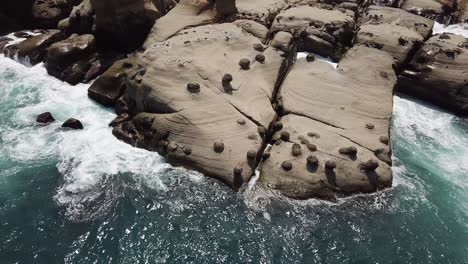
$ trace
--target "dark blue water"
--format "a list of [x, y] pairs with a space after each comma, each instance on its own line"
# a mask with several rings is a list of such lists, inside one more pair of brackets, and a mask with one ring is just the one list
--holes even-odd
[[[216, 181], [186, 170], [173, 168], [156, 154], [133, 148], [116, 140], [106, 124], [113, 118], [112, 112], [97, 105], [87, 99], [86, 85], [71, 87], [46, 75], [42, 66], [27, 68], [4, 58], [0, 58], [0, 248], [0, 263], [272, 263], [468, 263], [468, 121], [408, 99], [395, 96], [395, 112], [392, 129], [392, 143], [394, 154], [394, 188], [379, 193], [342, 199], [337, 205], [318, 201], [292, 201], [258, 188], [237, 194]], [[50, 110], [59, 122], [73, 116], [82, 119], [85, 131], [61, 131], [60, 122], [44, 127], [35, 124], [35, 115]]]

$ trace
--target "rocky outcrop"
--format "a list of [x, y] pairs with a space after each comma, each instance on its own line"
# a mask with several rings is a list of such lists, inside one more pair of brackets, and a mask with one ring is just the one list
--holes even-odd
[[431, 19], [436, 20], [442, 23], [451, 22], [453, 12], [456, 11], [456, 5], [457, 1], [455, 0], [405, 0], [403, 5], [401, 7], [402, 9], [412, 13], [426, 17]]
[[142, 45], [156, 19], [162, 15], [151, 0], [91, 0], [92, 5], [95, 12], [95, 29], [94, 33], [96, 37], [99, 46], [108, 49], [116, 49], [130, 51], [137, 49]]
[[251, 20], [244, 20], [240, 19], [242, 20], [237, 20], [233, 22], [233, 23], [239, 27], [240, 27], [249, 33], [258, 38], [264, 43], [266, 42], [268, 35], [268, 28], [261, 24]]
[[76, 84], [82, 81], [87, 72], [90, 68], [92, 63], [95, 59], [96, 50], [95, 39], [93, 35], [74, 35], [65, 40], [56, 43], [50, 46], [48, 50], [46, 65], [47, 72], [51, 75], [57, 78], [72, 84]]
[[418, 98], [422, 98], [440, 106], [444, 107], [464, 116], [468, 116], [468, 82], [467, 78], [468, 68], [468, 39], [458, 35], [444, 33], [430, 38], [414, 56], [401, 75], [398, 89], [403, 92], [411, 94]]
[[350, 46], [355, 27], [354, 18], [354, 12], [349, 10], [327, 10], [312, 6], [298, 6], [286, 10], [280, 13], [275, 19], [270, 30], [272, 32], [286, 31], [292, 34], [298, 42], [298, 51], [304, 51], [313, 52], [326, 57], [330, 57], [336, 61], [340, 58], [348, 46]]
[[277, 116], [271, 104], [279, 81], [287, 68], [286, 54], [274, 48], [264, 46], [259, 39], [249, 34], [233, 24], [225, 24], [202, 26], [182, 31], [167, 41], [155, 44], [145, 52], [139, 63], [143, 68], [137, 71], [127, 83], [127, 99], [132, 114], [136, 114], [131, 122], [123, 122], [114, 129], [114, 135], [135, 145], [158, 151], [174, 164], [181, 164], [220, 179], [236, 189], [250, 178], [262, 152], [267, 129]]
[[262, 24], [269, 27], [277, 14], [287, 6], [285, 0], [258, 0], [254, 1], [248, 0], [237, 0], [236, 5], [238, 12], [235, 19], [243, 19], [252, 20]]
[[206, 3], [193, 0], [181, 0], [175, 7], [164, 16], [156, 21], [144, 43], [144, 48], [149, 48], [154, 44], [166, 40], [180, 31], [187, 28], [207, 24], [214, 21], [215, 17], [215, 14], [212, 9], [204, 9]]
[[74, 4], [76, 4], [77, 0], [35, 0], [32, 6], [32, 16], [35, 23], [37, 23], [36, 27], [43, 28], [56, 28], [59, 21], [67, 17], [70, 13]]
[[75, 33], [78, 34], [88, 34], [92, 33], [92, 26], [94, 22], [94, 10], [91, 4], [91, 0], [83, 0], [80, 4], [74, 7], [71, 12], [69, 17], [62, 20], [58, 23], [58, 28], [63, 31], [69, 34]]
[[127, 79], [132, 72], [137, 68], [136, 58], [132, 57], [115, 62], [110, 68], [106, 71], [92, 84], [88, 90], [88, 96], [92, 99], [107, 107], [114, 107], [118, 99], [122, 96], [126, 89], [126, 83]]
[[[279, 98], [283, 115], [280, 128], [273, 137], [274, 144], [269, 153], [269, 158], [263, 162], [260, 181], [267, 186], [278, 190], [286, 196], [302, 199], [317, 197], [333, 199], [337, 193], [370, 192], [380, 188], [391, 186], [392, 178], [390, 167], [387, 163], [389, 158], [384, 161], [380, 160], [375, 153], [389, 153], [388, 146], [380, 141], [381, 136], [387, 137], [392, 110], [392, 99], [396, 78], [393, 68], [393, 58], [384, 52], [374, 49], [355, 45], [340, 62], [336, 70], [325, 61], [300, 59], [293, 67], [282, 86]], [[371, 159], [376, 168], [364, 165]]]
[[62, 40], [66, 37], [58, 30], [49, 30], [48, 32], [29, 38], [17, 44], [10, 45], [4, 49], [4, 55], [10, 58], [15, 59], [21, 62], [28, 66], [35, 65], [40, 62], [44, 61], [45, 57], [47, 53], [47, 49], [54, 43], [58, 41]]

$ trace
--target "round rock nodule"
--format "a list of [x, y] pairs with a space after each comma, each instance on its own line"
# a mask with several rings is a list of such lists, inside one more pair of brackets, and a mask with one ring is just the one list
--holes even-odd
[[250, 160], [252, 160], [256, 158], [257, 154], [258, 153], [254, 150], [249, 150], [247, 153], [247, 158]]
[[313, 152], [316, 151], [317, 151], [317, 146], [314, 144], [310, 143], [306, 145], [309, 150]]
[[265, 136], [267, 132], [266, 128], [262, 126], [258, 126], [258, 132], [261, 137], [264, 137]]
[[380, 142], [386, 145], [390, 144], [389, 143], [389, 140], [387, 136], [381, 136], [379, 139]]
[[306, 61], [309, 62], [311, 62], [315, 61], [315, 55], [313, 54], [308, 54], [306, 57]]
[[253, 45], [254, 50], [259, 51], [261, 52], [265, 50], [264, 46], [262, 44], [258, 43], [257, 43]]
[[288, 171], [292, 170], [293, 166], [291, 162], [289, 161], [284, 161], [281, 164], [281, 168], [282, 166], [283, 170]]
[[282, 132], [281, 132], [280, 136], [281, 140], [286, 141], [284, 142], [288, 142], [290, 140], [290, 136], [289, 132], [285, 131], [284, 131]]
[[192, 151], [191, 147], [189, 146], [184, 146], [183, 149], [184, 154], [188, 156], [191, 155]]
[[224, 84], [228, 84], [232, 82], [233, 78], [231, 74], [225, 74], [222, 78], [222, 83]]
[[374, 171], [378, 168], [379, 164], [378, 161], [374, 160], [375, 159], [371, 159], [366, 162], [364, 162], [360, 163], [360, 169], [366, 171]]
[[241, 175], [243, 171], [243, 168], [240, 166], [236, 166], [233, 170], [234, 175]]
[[283, 125], [282, 122], [278, 121], [279, 122], [275, 122], [273, 126], [273, 128], [275, 131], [279, 131], [283, 129]]
[[223, 142], [219, 141], [215, 141], [213, 145], [213, 150], [217, 153], [221, 153], [223, 152], [225, 147]]
[[192, 93], [198, 93], [200, 90], [200, 85], [197, 83], [188, 83], [187, 86], [187, 90]]
[[309, 132], [306, 134], [310, 137], [315, 138], [313, 137], [317, 138], [320, 138], [320, 135], [317, 133], [313, 132]]
[[353, 156], [357, 154], [357, 148], [353, 146], [349, 147], [344, 147], [339, 149], [339, 153], [341, 154]]
[[332, 160], [327, 160], [325, 164], [325, 168], [328, 169], [332, 169], [332, 170], [336, 168], [336, 162]]
[[262, 54], [257, 54], [255, 58], [256, 60], [257, 61], [261, 63], [264, 63], [265, 61], [265, 56]]
[[298, 144], [296, 143], [292, 145], [292, 149], [291, 154], [294, 156], [300, 156], [302, 153], [301, 146]]
[[36, 122], [44, 124], [50, 123], [56, 121], [50, 112], [46, 112], [37, 116], [36, 121]]
[[245, 125], [246, 123], [247, 122], [243, 119], [238, 119], [236, 122], [240, 125]]
[[320, 163], [319, 162], [318, 158], [314, 155], [309, 155], [307, 158], [307, 164], [310, 166], [316, 166]]
[[249, 70], [250, 68], [250, 60], [246, 58], [244, 58], [239, 61], [239, 65], [241, 68], [241, 69], [245, 70]]
[[365, 125], [367, 129], [371, 130], [375, 128], [374, 124], [372, 123], [366, 123], [366, 125]]
[[74, 118], [71, 118], [67, 120], [62, 124], [62, 128], [80, 129], [83, 129], [83, 125], [82, 124], [79, 120]]

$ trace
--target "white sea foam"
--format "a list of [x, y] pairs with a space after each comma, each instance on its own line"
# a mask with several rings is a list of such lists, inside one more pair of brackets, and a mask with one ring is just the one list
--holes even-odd
[[433, 34], [450, 33], [463, 36], [467, 38], [468, 38], [468, 23], [457, 24], [451, 25], [446, 25], [435, 22], [433, 29]]
[[[27, 68], [9, 59], [0, 57], [0, 73], [6, 74], [11, 73], [7, 81], [0, 81], [0, 91], [4, 97], [0, 99], [2, 104], [17, 103], [16, 111], [12, 113], [10, 128], [1, 125], [1, 142], [3, 154], [18, 162], [28, 163], [53, 158], [58, 160], [58, 169], [63, 176], [64, 183], [57, 191], [55, 198], [58, 203], [67, 206], [71, 215], [80, 209], [82, 202], [89, 202], [100, 195], [100, 183], [106, 176], [130, 173], [145, 181], [151, 186], [164, 189], [164, 184], [157, 176], [170, 166], [156, 153], [132, 147], [116, 139], [111, 133], [111, 129], [107, 125], [115, 116], [111, 110], [102, 108], [86, 97], [88, 85], [81, 84], [76, 86], [71, 86], [47, 75], [43, 65]], [[77, 118], [82, 121], [85, 129], [77, 131], [65, 131], [60, 128], [61, 123], [71, 117]], [[38, 114], [47, 111], [51, 112], [57, 121], [48, 126], [40, 126], [35, 123], [35, 119]]]
[[[336, 69], [338, 65], [339, 64], [334, 62], [329, 58], [323, 57], [319, 55], [315, 54], [314, 54], [315, 56], [316, 59], [324, 61], [328, 63], [334, 67]], [[298, 52], [296, 58], [298, 59], [307, 57], [307, 56], [309, 53], [308, 52]], [[313, 54], [313, 53], [310, 53], [311, 54]]]

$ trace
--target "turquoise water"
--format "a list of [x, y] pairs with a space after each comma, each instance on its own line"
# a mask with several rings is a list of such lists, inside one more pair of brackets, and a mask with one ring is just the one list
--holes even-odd
[[[403, 97], [396, 96], [392, 132], [392, 142], [394, 154], [394, 188], [379, 193], [342, 199], [336, 205], [315, 200], [299, 202], [283, 199], [265, 190], [257, 188], [237, 194], [216, 181], [182, 169], [173, 168], [155, 153], [133, 148], [116, 140], [106, 124], [113, 119], [112, 111], [101, 107], [87, 99], [87, 85], [71, 87], [48, 76], [41, 65], [29, 69], [6, 58], [0, 58], [0, 250], [0, 263], [281, 263], [468, 263], [468, 121]], [[60, 122], [70, 117], [80, 118], [86, 128], [82, 131], [61, 131]], [[60, 121], [46, 127], [35, 124], [35, 115], [48, 110]]]

